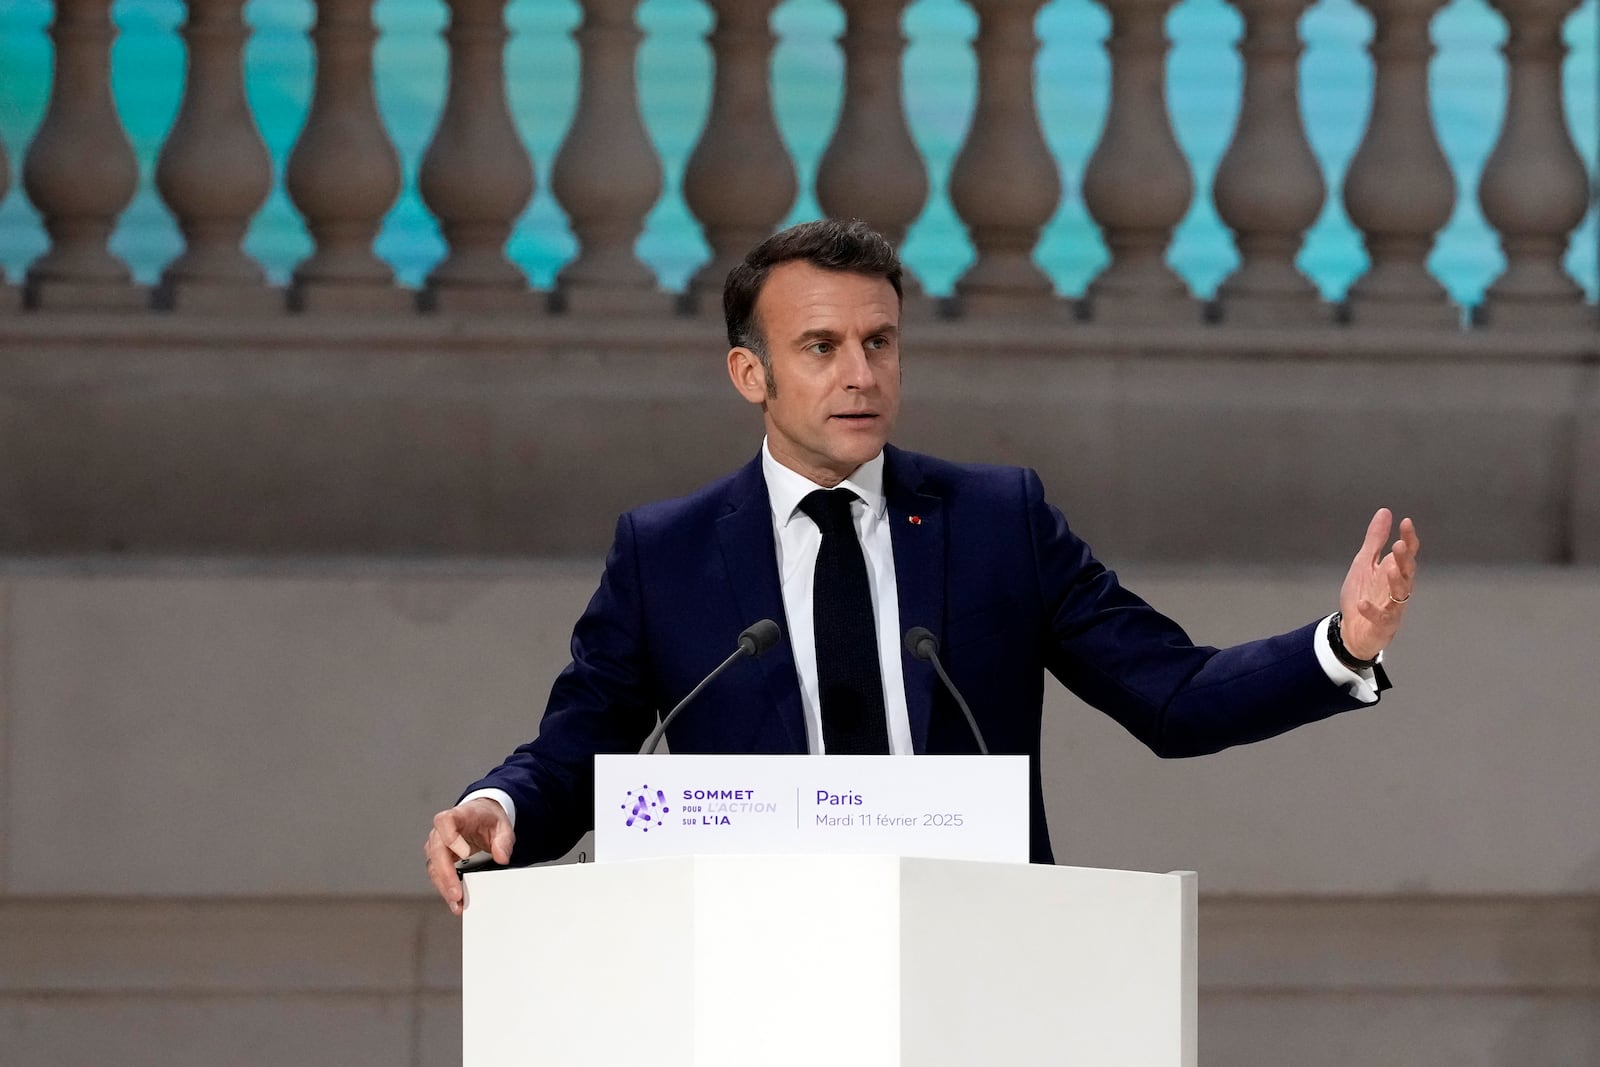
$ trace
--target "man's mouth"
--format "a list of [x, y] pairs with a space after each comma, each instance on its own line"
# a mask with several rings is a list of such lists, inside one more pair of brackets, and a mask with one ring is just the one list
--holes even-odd
[[878, 418], [877, 413], [873, 412], [854, 412], [850, 413], [843, 413], [837, 414], [831, 417], [835, 418], [853, 421], [863, 421]]

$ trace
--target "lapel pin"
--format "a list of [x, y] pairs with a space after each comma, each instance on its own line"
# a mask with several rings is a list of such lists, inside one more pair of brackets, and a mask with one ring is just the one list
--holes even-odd
[[920, 525], [922, 521], [921, 517], [917, 515], [911, 515], [908, 520], [911, 525]]

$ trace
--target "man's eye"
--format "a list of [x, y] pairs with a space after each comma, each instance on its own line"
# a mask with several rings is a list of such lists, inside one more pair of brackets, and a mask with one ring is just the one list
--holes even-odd
[[833, 346], [831, 342], [823, 341], [817, 341], [812, 346], [812, 351], [819, 355], [827, 355], [833, 350]]

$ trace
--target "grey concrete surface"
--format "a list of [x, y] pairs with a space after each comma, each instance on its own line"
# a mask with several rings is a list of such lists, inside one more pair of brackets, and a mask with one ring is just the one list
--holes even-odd
[[[0, 1065], [445, 1064], [460, 1062], [459, 927], [426, 890], [419, 852], [430, 814], [531, 730], [599, 561], [528, 563], [11, 560], [0, 566], [0, 748], [9, 825], [0, 867]], [[1600, 843], [1588, 814], [1600, 808], [1600, 732], [1591, 674], [1600, 572], [1590, 568], [1429, 566], [1390, 664], [1398, 686], [1378, 705], [1254, 746], [1192, 761], [1158, 761], [1103, 717], [1056, 690], [1047, 708], [1046, 789], [1058, 852], [1065, 863], [1201, 872], [1201, 1062], [1222, 1067], [1373, 1064], [1568, 1067], [1600, 1059]], [[1296, 625], [1330, 610], [1343, 559], [1317, 567], [1122, 565], [1122, 577], [1205, 640], [1225, 642]]]
[[1508, 992], [1485, 995], [1419, 991], [1406, 994], [1344, 994], [1333, 996], [1200, 996], [1200, 1063], [1248, 1067], [1349, 1067], [1353, 1065], [1403, 1065], [1407, 1067], [1574, 1067], [1600, 1062], [1600, 1003], [1592, 996], [1531, 996]]
[[[1080, 709], [1063, 694], [1052, 705], [1073, 712], [1047, 717], [1046, 789], [1058, 859], [1095, 866], [1197, 869], [1209, 890], [1284, 893], [1455, 893], [1590, 892], [1600, 889], [1600, 834], [1582, 813], [1600, 810], [1600, 776], [1592, 773], [1600, 744], [1592, 671], [1598, 574], [1592, 570], [1429, 568], [1425, 562], [1418, 595], [1389, 659], [1396, 686], [1376, 708], [1349, 713], [1268, 741], [1194, 760], [1155, 762], [1105, 717]], [[1202, 641], [1230, 643], [1331, 610], [1342, 568], [1329, 567], [1316, 578], [1219, 571], [1200, 576], [1124, 570], [1128, 583], [1173, 613]]]
[[[15, 570], [1, 583], [12, 623], [2, 670], [10, 692], [8, 884], [11, 893], [46, 895], [403, 894], [419, 890], [421, 839], [432, 813], [534, 731], [548, 685], [566, 661], [569, 627], [592, 591], [599, 564], [592, 562], [431, 571], [331, 564], [319, 570], [89, 573], [58, 564]], [[1397, 686], [1381, 703], [1260, 744], [1190, 761], [1159, 761], [1103, 716], [1051, 685], [1045, 739], [1046, 793], [1059, 860], [1080, 865], [1201, 871], [1206, 891], [1284, 894], [1600, 893], [1600, 839], [1577, 813], [1600, 810], [1600, 721], [1592, 695], [1593, 620], [1600, 611], [1600, 572], [1587, 569], [1430, 567], [1390, 661]], [[1123, 579], [1211, 644], [1294, 628], [1333, 609], [1344, 559], [1316, 569], [1123, 567]]]
[[[435, 902], [416, 897], [227, 901], [79, 900], [47, 903], [14, 896], [0, 905], [0, 1059], [8, 1067], [119, 1064], [398, 1064], [437, 1067], [460, 1062], [459, 927]], [[1201, 901], [1201, 1062], [1216, 1067], [1280, 1067], [1284, 1064], [1520, 1067], [1593, 1063], [1600, 1036], [1600, 898], [1270, 898], [1204, 896]], [[538, 1040], [512, 1024], [506, 1029], [507, 1046]]]
[[9, 890], [10, 863], [11, 850], [9, 826], [11, 787], [14, 776], [10, 756], [10, 698], [12, 675], [11, 666], [12, 656], [10, 622], [10, 588], [4, 583], [0, 583], [0, 895]]
[[1411, 896], [1204, 896], [1200, 915], [1203, 983], [1212, 996], [1291, 993], [1335, 995], [1342, 991], [1404, 995], [1425, 989], [1465, 994], [1492, 994], [1517, 991], [1539, 995], [1596, 996], [1600, 990], [1600, 899], [1593, 895], [1530, 897], [1487, 895]]
[[[175, 578], [23, 579], [13, 583], [15, 700], [39, 712], [14, 716], [12, 888], [21, 893], [255, 894], [413, 890], [422, 868], [418, 828], [485, 764], [492, 764], [534, 728], [539, 693], [548, 686], [550, 652], [560, 650], [593, 580], [556, 569], [547, 582], [481, 580]], [[73, 825], [73, 846], [62, 848], [61, 827]]]
[[154, 997], [0, 997], [0, 1038], [8, 1066], [35, 1067], [56, 1064], [156, 1067], [216, 1064], [293, 1065], [300, 1067], [392, 1067], [413, 1062], [413, 1007], [405, 998], [378, 996], [334, 996], [315, 992], [285, 996], [223, 997], [177, 992]]
[[22, 903], [13, 898], [0, 905], [0, 942], [9, 949], [0, 960], [0, 992], [78, 994], [187, 990], [212, 996], [246, 993], [283, 994], [308, 992], [377, 994], [410, 993], [420, 988], [452, 988], [459, 965], [459, 943], [453, 967], [426, 975], [425, 929], [434, 919], [411, 902], [396, 900], [357, 900], [333, 906], [325, 899], [200, 900], [193, 898], [79, 901], [41, 896]]

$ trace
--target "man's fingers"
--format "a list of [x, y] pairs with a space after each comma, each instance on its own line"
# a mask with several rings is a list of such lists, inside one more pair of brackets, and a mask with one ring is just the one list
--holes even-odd
[[1398, 631], [1404, 611], [1404, 605], [1412, 596], [1419, 543], [1414, 523], [1407, 517], [1400, 522], [1400, 539], [1389, 542], [1394, 516], [1388, 508], [1380, 508], [1372, 516], [1362, 548], [1356, 555], [1341, 591], [1341, 608], [1347, 623], [1345, 642], [1357, 655], [1374, 654], [1388, 645]]
[[1393, 559], [1399, 587], [1391, 590], [1391, 595], [1399, 599], [1408, 598], [1411, 593], [1417, 567], [1417, 557], [1420, 545], [1414, 525], [1408, 517], [1401, 522], [1401, 538], [1391, 546], [1391, 558]]
[[1393, 522], [1392, 514], [1388, 508], [1379, 508], [1370, 521], [1361, 550], [1357, 554], [1357, 560], [1365, 559], [1375, 565], [1380, 561], [1384, 545], [1388, 538]]
[[503, 821], [498, 824], [495, 832], [490, 851], [497, 864], [509, 865], [512, 850], [514, 845], [514, 833], [508, 821]]
[[438, 867], [453, 864], [454, 860], [437, 829], [430, 832], [425, 842], [424, 852], [430, 874]]
[[457, 821], [469, 850], [460, 854], [464, 858], [479, 850], [488, 851], [500, 864], [509, 865], [515, 838], [513, 827], [504, 808], [493, 798], [477, 798], [455, 809], [458, 816]]
[[432, 883], [453, 914], [461, 915], [463, 892], [454, 868], [454, 857], [446, 846], [436, 828], [428, 834], [424, 849], [427, 873]]
[[465, 837], [465, 829], [458, 824], [454, 808], [437, 814], [434, 819], [434, 831], [446, 847], [459, 859], [464, 859], [471, 855], [475, 850]]
[[1357, 608], [1359, 615], [1376, 629], [1382, 630], [1387, 628], [1391, 623], [1394, 611], [1398, 606], [1392, 604], [1386, 605], [1374, 603], [1364, 599], [1358, 603]]
[[1403, 540], [1395, 542], [1391, 548], [1391, 555], [1394, 560], [1399, 578], [1403, 580], [1408, 588], [1414, 576], [1416, 568], [1415, 553], [1411, 545]]
[[428, 868], [430, 879], [441, 897], [453, 913], [459, 915], [461, 911], [462, 891], [459, 878], [456, 874], [452, 865], [447, 862], [431, 861]]
[[1400, 528], [1401, 540], [1407, 547], [1407, 553], [1413, 572], [1415, 568], [1415, 562], [1420, 550], [1420, 540], [1413, 522], [1408, 516], [1402, 520]]
[[453, 914], [461, 915], [465, 907], [464, 892], [455, 865], [457, 859], [466, 859], [481, 849], [489, 850], [497, 863], [509, 866], [515, 838], [512, 825], [500, 805], [491, 799], [474, 801], [437, 813], [424, 849], [429, 877]]
[[[462, 891], [460, 881], [453, 869], [449, 869], [445, 873], [432, 876], [435, 886], [452, 914], [458, 916], [462, 914], [464, 909]], [[455, 882], [453, 886], [447, 882]]]

